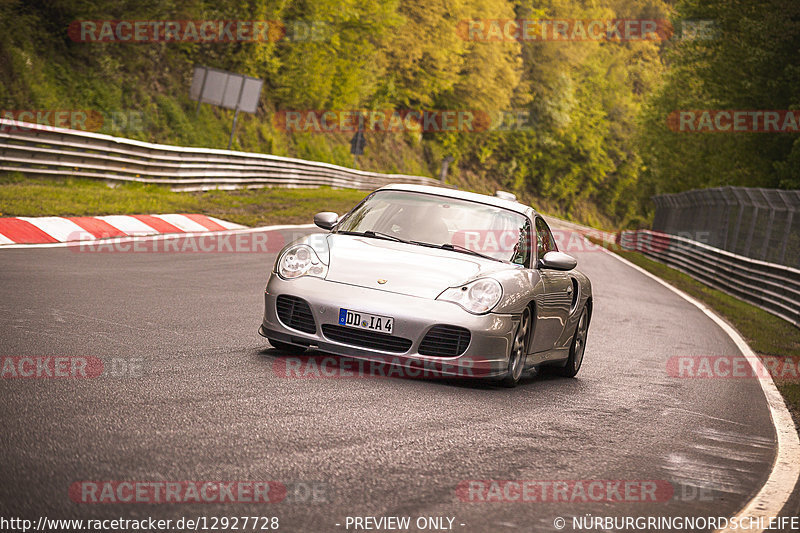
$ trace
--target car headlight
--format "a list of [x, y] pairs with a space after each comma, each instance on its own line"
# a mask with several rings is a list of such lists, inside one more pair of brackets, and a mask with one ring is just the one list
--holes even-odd
[[457, 304], [467, 311], [474, 314], [483, 314], [488, 312], [498, 304], [502, 295], [502, 288], [499, 282], [490, 278], [483, 278], [459, 287], [452, 287], [445, 290], [437, 299], [451, 302]]
[[303, 244], [298, 244], [287, 249], [283, 254], [278, 262], [277, 271], [282, 278], [289, 279], [295, 279], [306, 275], [323, 278], [327, 275], [328, 268], [320, 259], [316, 252], [309, 245]]

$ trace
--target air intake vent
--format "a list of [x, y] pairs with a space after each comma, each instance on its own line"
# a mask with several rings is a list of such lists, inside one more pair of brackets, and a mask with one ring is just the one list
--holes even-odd
[[278, 317], [282, 323], [288, 327], [307, 333], [313, 334], [316, 333], [316, 326], [309, 304], [304, 300], [297, 297], [286, 295], [278, 295], [276, 302], [276, 308]]
[[423, 355], [446, 357], [454, 357], [463, 354], [466, 350], [470, 342], [471, 334], [469, 330], [461, 327], [445, 325], [437, 325], [430, 330], [423, 339], [420, 345], [419, 353]]
[[360, 347], [388, 352], [401, 353], [407, 352], [411, 348], [412, 342], [411, 340], [371, 331], [336, 325], [322, 324], [322, 333], [331, 340]]
[[575, 310], [577, 305], [580, 294], [580, 288], [578, 282], [575, 278], [571, 278], [572, 286], [573, 292], [572, 290], [571, 312]]

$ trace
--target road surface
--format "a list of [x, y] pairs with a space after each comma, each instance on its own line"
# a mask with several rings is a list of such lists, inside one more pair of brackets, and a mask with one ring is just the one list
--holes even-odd
[[[352, 531], [352, 517], [451, 517], [453, 532], [556, 531], [555, 518], [564, 517], [570, 532], [572, 516], [732, 516], [759, 490], [768, 475], [775, 452], [775, 435], [758, 381], [746, 379], [680, 379], [667, 375], [667, 361], [673, 356], [738, 355], [734, 343], [700, 311], [665, 288], [602, 252], [570, 250], [593, 283], [595, 306], [583, 367], [576, 379], [536, 376], [514, 389], [465, 382], [390, 378], [298, 379], [278, 376], [275, 362], [287, 357], [258, 335], [265, 282], [276, 255], [259, 253], [78, 253], [66, 248], [0, 250], [0, 355], [97, 357], [107, 366], [130, 362], [129, 373], [92, 379], [0, 379], [3, 415], [0, 516], [64, 518], [278, 516], [281, 531]], [[290, 488], [288, 497], [280, 503], [75, 503], [68, 492], [75, 482], [93, 481], [275, 480]], [[673, 492], [654, 501], [558, 501], [472, 501], [456, 490], [471, 480], [655, 481], [668, 483]], [[302, 491], [313, 485], [315, 496]]]

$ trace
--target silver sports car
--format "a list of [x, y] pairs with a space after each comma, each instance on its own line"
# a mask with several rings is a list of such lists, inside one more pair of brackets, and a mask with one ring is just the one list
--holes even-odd
[[514, 387], [525, 372], [546, 366], [562, 376], [574, 377], [582, 363], [593, 304], [590, 280], [575, 269], [576, 259], [557, 250], [551, 231], [542, 216], [507, 193], [498, 192], [495, 197], [434, 187], [394, 185], [375, 190], [344, 217], [327, 211], [314, 216], [315, 224], [329, 233], [308, 235], [287, 245], [278, 256], [265, 290], [265, 311], [259, 333], [278, 349], [297, 354], [309, 348], [354, 358], [394, 362], [406, 368], [435, 368], [441, 375], [490, 377]]

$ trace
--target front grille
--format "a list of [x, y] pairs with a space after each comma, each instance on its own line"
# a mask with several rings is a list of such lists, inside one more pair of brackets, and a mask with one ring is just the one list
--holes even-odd
[[278, 317], [282, 323], [288, 327], [307, 333], [313, 334], [316, 333], [316, 326], [309, 304], [304, 300], [295, 296], [283, 295], [278, 295], [276, 302], [276, 308]]
[[330, 339], [339, 342], [356, 346], [372, 349], [390, 352], [401, 353], [408, 351], [411, 347], [412, 341], [408, 339], [392, 336], [387, 334], [337, 325], [323, 324], [322, 329], [323, 334]]
[[461, 327], [445, 325], [436, 325], [425, 336], [422, 341], [419, 348], [419, 353], [423, 355], [446, 357], [454, 357], [463, 354], [466, 350], [470, 342], [471, 334], [469, 330]]

